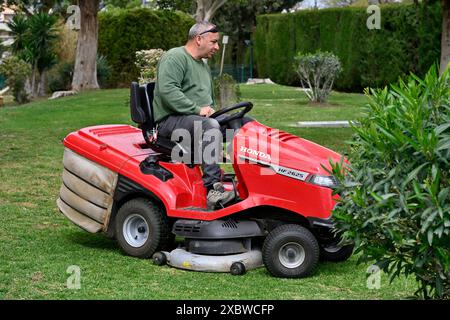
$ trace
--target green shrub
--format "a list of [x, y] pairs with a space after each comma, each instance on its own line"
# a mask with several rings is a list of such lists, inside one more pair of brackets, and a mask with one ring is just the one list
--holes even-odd
[[[49, 72], [48, 79], [49, 88], [51, 92], [59, 91], [63, 91], [70, 90], [73, 76], [74, 68], [74, 63], [65, 62], [61, 62]], [[100, 54], [97, 58], [97, 79], [99, 84], [101, 88], [105, 87], [111, 73], [111, 69], [105, 57]]]
[[29, 64], [15, 56], [11, 56], [3, 60], [3, 61], [0, 65], [0, 74], [4, 75], [7, 78], [6, 83], [11, 89], [14, 97], [14, 100], [19, 103], [24, 103], [29, 101], [28, 95], [25, 90], [25, 85], [26, 79], [30, 76], [31, 72], [31, 67]]
[[193, 18], [183, 13], [164, 10], [153, 10], [146, 8], [137, 8], [129, 10], [114, 10], [103, 12], [99, 14], [99, 53], [106, 57], [111, 68], [111, 74], [107, 84], [110, 86], [119, 86], [128, 87], [130, 82], [138, 79], [139, 75], [139, 71], [135, 64], [135, 52], [152, 48], [160, 48], [167, 50], [173, 47], [184, 45], [187, 39], [188, 30], [195, 22]]
[[450, 299], [450, 203], [449, 199], [450, 159], [450, 72], [449, 68], [440, 78], [434, 65], [422, 80], [415, 76], [410, 76], [407, 80], [383, 89], [371, 90], [370, 102], [367, 107], [367, 116], [359, 120], [361, 126], [353, 128], [355, 134], [352, 140], [352, 147], [348, 158], [351, 165], [345, 166], [340, 163], [334, 165], [333, 173], [342, 184], [337, 191], [341, 196], [341, 201], [334, 211], [338, 229], [344, 232], [344, 237], [355, 240], [357, 251], [362, 253], [360, 262], [375, 261], [378, 266], [391, 275], [391, 280], [403, 273], [415, 276], [419, 284], [419, 288], [415, 293], [418, 297]]
[[136, 52], [136, 60], [135, 64], [139, 70], [140, 74], [139, 79], [139, 83], [142, 84], [156, 81], [157, 73], [157, 65], [162, 56], [166, 52], [161, 49], [150, 49], [148, 50], [141, 50]]
[[395, 5], [381, 6], [381, 29], [368, 30], [365, 22], [369, 16], [364, 8], [347, 7], [318, 10], [304, 10], [289, 14], [278, 14], [262, 15], [257, 17], [257, 27], [254, 36], [256, 65], [259, 78], [270, 78], [279, 84], [295, 85], [300, 84], [292, 67], [297, 52], [312, 53], [318, 50], [331, 52], [340, 58], [343, 70], [335, 83], [336, 89], [347, 91], [361, 91], [366, 87], [382, 87], [407, 75], [411, 72], [423, 76], [432, 64], [440, 60], [440, 40], [442, 28], [442, 16], [440, 2], [432, 4], [410, 5]]
[[102, 55], [98, 55], [97, 58], [97, 77], [98, 83], [101, 88], [105, 87], [109, 78], [111, 74], [111, 69], [108, 62], [106, 57]]
[[331, 92], [335, 79], [342, 70], [341, 64], [338, 57], [328, 52], [317, 51], [315, 54], [306, 54], [298, 53], [295, 59], [294, 69], [296, 70], [303, 88], [308, 88], [305, 92], [309, 99], [314, 102], [325, 102]]
[[61, 62], [49, 71], [48, 78], [48, 82], [49, 88], [51, 92], [59, 91], [63, 91], [70, 90], [71, 88], [72, 76], [73, 78], [74, 65], [73, 63], [65, 62]]

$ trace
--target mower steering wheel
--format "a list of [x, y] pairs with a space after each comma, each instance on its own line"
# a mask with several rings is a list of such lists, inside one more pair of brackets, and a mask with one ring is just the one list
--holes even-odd
[[241, 102], [229, 107], [225, 108], [213, 113], [210, 117], [211, 118], [216, 118], [230, 111], [242, 108], [244, 108], [244, 110], [242, 110], [225, 118], [218, 121], [220, 125], [230, 122], [237, 119], [241, 118], [253, 108], [253, 104], [250, 102]]

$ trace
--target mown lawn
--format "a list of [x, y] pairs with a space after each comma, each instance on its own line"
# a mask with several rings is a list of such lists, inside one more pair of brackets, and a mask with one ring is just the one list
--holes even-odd
[[[132, 258], [121, 254], [114, 240], [108, 239], [101, 234], [90, 234], [78, 228], [60, 214], [55, 204], [61, 181], [63, 147], [61, 141], [68, 133], [82, 127], [99, 124], [130, 123], [127, 90], [102, 90], [54, 101], [44, 100], [22, 106], [0, 108], [0, 299], [401, 299], [413, 294], [415, 287], [414, 280], [402, 278], [390, 284], [386, 276], [382, 275], [380, 288], [370, 290], [367, 286], [366, 271], [369, 265], [356, 265], [356, 256], [343, 263], [321, 263], [313, 277], [305, 279], [279, 279], [271, 277], [264, 268], [253, 270], [240, 278], [227, 274], [199, 273], [152, 265], [151, 261]], [[343, 142], [350, 137], [351, 129], [302, 129], [289, 126], [295, 121], [318, 120], [351, 120], [361, 114], [361, 107], [367, 99], [362, 95], [333, 93], [329, 105], [310, 106], [304, 94], [294, 88], [270, 85], [241, 86], [242, 99], [253, 101], [255, 105], [251, 115], [261, 122], [309, 139], [344, 153], [346, 147]], [[67, 289], [66, 283], [70, 275], [66, 271], [72, 265], [79, 266], [81, 273], [81, 289]]]

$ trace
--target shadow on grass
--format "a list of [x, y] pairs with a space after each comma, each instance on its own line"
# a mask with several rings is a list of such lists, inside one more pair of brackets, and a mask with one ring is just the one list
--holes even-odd
[[342, 104], [337, 102], [312, 102], [308, 100], [306, 101], [298, 100], [300, 101], [296, 101], [296, 104], [299, 105], [308, 107], [313, 108], [330, 108], [342, 107], [346, 106]]
[[351, 259], [343, 262], [334, 262], [320, 261], [316, 269], [315, 273], [318, 275], [324, 275], [331, 274], [334, 276], [338, 276], [340, 275], [345, 276], [352, 272], [354, 272], [357, 266], [356, 261], [355, 261]]
[[107, 238], [104, 234], [92, 234], [87, 232], [81, 231], [73, 231], [66, 235], [67, 240], [80, 246], [95, 249], [109, 251], [118, 251], [119, 249], [117, 244], [115, 240]]

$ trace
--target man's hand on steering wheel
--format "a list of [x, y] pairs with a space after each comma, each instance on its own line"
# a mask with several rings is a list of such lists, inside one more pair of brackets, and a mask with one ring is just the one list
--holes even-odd
[[215, 112], [211, 115], [209, 116], [212, 118], [216, 118], [228, 112], [238, 109], [240, 109], [244, 108], [244, 109], [236, 113], [229, 115], [223, 119], [218, 120], [219, 124], [223, 125], [237, 119], [242, 119], [244, 115], [250, 111], [253, 107], [253, 104], [250, 102], [241, 102], [229, 107], [225, 108]]
[[208, 117], [212, 115], [215, 111], [211, 106], [204, 106], [206, 107], [201, 107], [199, 115], [201, 116], [205, 116]]

